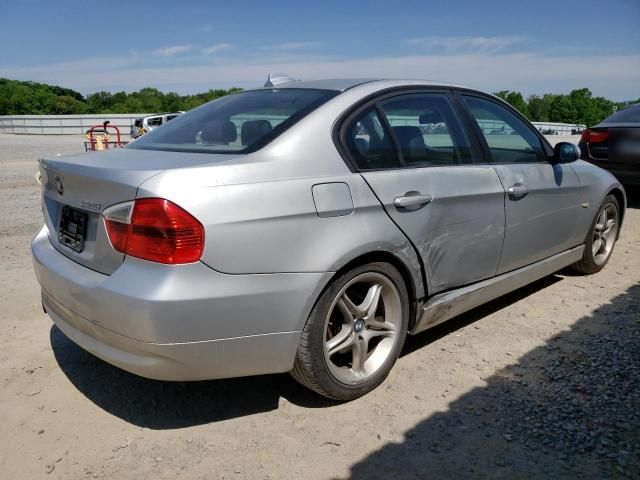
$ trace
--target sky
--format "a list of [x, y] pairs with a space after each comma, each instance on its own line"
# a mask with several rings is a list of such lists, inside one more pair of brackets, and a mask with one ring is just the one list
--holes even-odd
[[119, 0], [82, 2], [70, 1], [0, 0], [0, 77], [49, 83], [72, 88], [84, 94], [102, 90], [131, 91], [148, 86], [184, 94], [234, 86], [248, 88], [262, 85], [269, 72], [282, 72], [299, 79], [363, 77], [434, 79], [468, 85], [488, 91], [517, 90], [525, 94], [566, 93], [575, 88], [589, 87], [594, 94], [619, 101], [640, 98], [640, 0], [520, 0], [498, 1], [491, 0], [279, 1]]

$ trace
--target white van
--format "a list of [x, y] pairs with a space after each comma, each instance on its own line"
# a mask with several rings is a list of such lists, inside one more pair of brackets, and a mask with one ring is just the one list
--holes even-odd
[[175, 118], [185, 112], [177, 112], [175, 113], [165, 113], [147, 116], [136, 119], [131, 126], [130, 135], [132, 138], [136, 138], [154, 129]]

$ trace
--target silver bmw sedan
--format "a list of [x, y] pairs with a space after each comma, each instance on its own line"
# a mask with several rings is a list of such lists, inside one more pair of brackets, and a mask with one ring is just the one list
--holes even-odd
[[582, 274], [596, 273], [606, 265], [620, 231], [626, 205], [624, 189], [610, 173], [579, 159], [580, 149], [567, 142], [552, 147], [521, 114], [496, 97], [464, 87], [428, 81], [336, 80], [296, 82], [286, 81], [231, 95], [194, 109], [118, 150], [39, 160], [45, 223], [31, 244], [44, 307], [60, 330], [78, 345], [111, 364], [145, 377], [167, 380], [199, 380], [285, 372], [321, 395], [340, 400], [354, 399], [374, 389], [385, 379], [400, 353], [407, 334], [415, 334], [569, 265]]

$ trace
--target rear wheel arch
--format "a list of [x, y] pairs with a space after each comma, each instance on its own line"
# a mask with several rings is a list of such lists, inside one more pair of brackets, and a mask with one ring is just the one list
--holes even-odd
[[[350, 262], [331, 279], [316, 302], [301, 333], [295, 358], [290, 373], [298, 382], [324, 396], [341, 401], [352, 400], [370, 392], [383, 382], [398, 358], [408, 331], [408, 322], [411, 312], [411, 303], [406, 281], [399, 269], [388, 261], [384, 260], [364, 263]], [[356, 288], [346, 298], [349, 286]], [[335, 354], [338, 362], [329, 358]], [[360, 261], [368, 257], [362, 254]]]
[[[427, 296], [426, 285], [422, 285], [422, 281], [420, 278], [418, 283], [412, 274], [410, 269], [402, 259], [390, 252], [382, 250], [380, 251], [374, 251], [359, 255], [348, 262], [336, 271], [332, 278], [330, 279], [318, 298], [320, 297], [326, 288], [333, 283], [333, 281], [344, 273], [358, 266], [371, 263], [382, 262], [389, 263], [397, 269], [403, 278], [409, 297], [411, 307], [409, 314], [409, 331], [415, 323], [415, 306], [417, 301]], [[424, 288], [424, 295], [421, 293]]]

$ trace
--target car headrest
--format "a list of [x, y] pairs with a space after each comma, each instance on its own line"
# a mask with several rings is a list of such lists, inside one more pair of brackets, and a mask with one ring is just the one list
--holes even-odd
[[205, 124], [201, 131], [201, 138], [203, 142], [215, 144], [227, 144], [233, 142], [237, 139], [237, 130], [235, 124], [227, 119], [226, 121], [220, 120], [216, 120]]
[[432, 110], [424, 113], [419, 116], [419, 124], [435, 124], [439, 123], [444, 122], [444, 118], [441, 113], [437, 110]]
[[417, 141], [422, 142], [422, 146], [424, 146], [424, 139], [421, 131], [419, 127], [413, 126], [394, 126], [393, 129], [395, 135], [399, 142], [401, 147], [408, 147], [413, 144]]
[[410, 160], [415, 159], [419, 159], [425, 156], [426, 152], [426, 146], [422, 132], [419, 127], [413, 126], [395, 126], [393, 129], [395, 135], [398, 140], [404, 156]]
[[243, 123], [241, 129], [241, 141], [242, 145], [247, 146], [251, 145], [258, 139], [263, 136], [267, 134], [273, 129], [269, 121], [265, 120], [251, 120]]
[[354, 143], [357, 150], [360, 154], [364, 154], [368, 152], [369, 148], [369, 143], [366, 139], [359, 137], [358, 137], [354, 139]]

